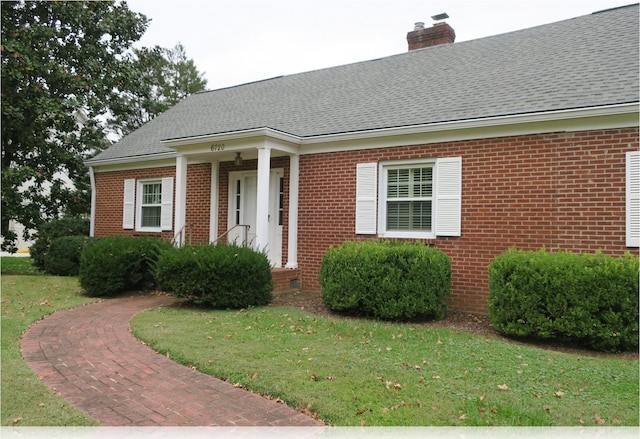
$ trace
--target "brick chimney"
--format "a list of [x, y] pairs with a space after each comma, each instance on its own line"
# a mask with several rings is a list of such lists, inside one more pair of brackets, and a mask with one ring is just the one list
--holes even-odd
[[455, 31], [445, 22], [441, 22], [435, 23], [431, 28], [425, 28], [423, 22], [417, 22], [413, 31], [407, 33], [408, 51], [422, 48], [444, 44], [454, 43], [455, 39]]

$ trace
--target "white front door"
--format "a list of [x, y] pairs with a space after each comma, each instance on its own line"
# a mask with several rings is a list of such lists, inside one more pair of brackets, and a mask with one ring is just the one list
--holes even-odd
[[257, 171], [233, 172], [229, 173], [229, 201], [228, 230], [232, 230], [228, 233], [228, 242], [235, 242], [239, 245], [247, 245], [259, 251], [263, 251], [267, 254], [272, 266], [281, 268], [282, 262], [282, 240], [283, 202], [284, 198], [283, 189], [283, 169], [271, 169], [270, 174], [269, 211], [269, 243], [266, 249], [259, 249], [255, 248], [256, 240], [257, 181]]

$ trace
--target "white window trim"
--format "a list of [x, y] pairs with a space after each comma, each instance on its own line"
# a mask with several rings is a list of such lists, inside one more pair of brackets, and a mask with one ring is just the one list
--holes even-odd
[[[436, 237], [435, 230], [435, 215], [436, 211], [435, 207], [436, 175], [436, 159], [413, 159], [409, 160], [402, 160], [379, 162], [378, 197], [379, 197], [378, 216], [378, 236], [382, 238], [397, 238], [420, 239], [432, 239]], [[431, 201], [432, 201], [432, 222], [430, 231], [408, 231], [386, 230], [386, 215], [387, 171], [393, 169], [411, 167], [428, 167], [433, 168], [433, 185]]]
[[[173, 229], [173, 177], [166, 177], [164, 178], [126, 179], [124, 183], [123, 229], [133, 229], [140, 232], [159, 232]], [[142, 227], [142, 186], [149, 183], [160, 183], [162, 196], [161, 202], [160, 227]]]
[[[162, 227], [142, 227], [142, 210], [143, 186], [149, 184], [158, 184], [162, 185], [162, 179], [158, 178], [151, 178], [149, 179], [143, 179], [137, 180], [136, 190], [137, 194], [136, 201], [136, 226], [135, 230], [142, 232], [158, 232], [162, 231]], [[162, 211], [162, 203], [157, 207], [161, 207]], [[162, 194], [162, 187], [161, 192]]]

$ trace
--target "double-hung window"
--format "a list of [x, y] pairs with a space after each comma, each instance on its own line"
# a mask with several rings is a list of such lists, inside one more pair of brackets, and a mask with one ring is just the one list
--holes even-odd
[[433, 164], [425, 164], [418, 167], [395, 166], [383, 168], [383, 183], [386, 187], [386, 193], [384, 211], [384, 231], [392, 233], [400, 234], [404, 232], [411, 233], [430, 233], [432, 229], [433, 195]]
[[173, 221], [173, 177], [152, 179], [126, 179], [124, 183], [123, 228], [146, 232], [157, 232], [165, 230], [172, 230]]
[[146, 182], [142, 181], [139, 186], [141, 195], [140, 208], [140, 228], [160, 228], [162, 201], [162, 185], [161, 181], [150, 181]]
[[447, 158], [393, 161], [374, 163], [365, 163], [357, 165], [356, 180], [356, 234], [374, 234], [386, 238], [428, 239], [437, 236], [460, 236], [461, 208], [461, 171], [462, 161], [460, 157]]

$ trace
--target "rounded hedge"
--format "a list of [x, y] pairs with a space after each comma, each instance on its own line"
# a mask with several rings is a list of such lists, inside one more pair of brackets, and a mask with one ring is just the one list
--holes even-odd
[[495, 258], [489, 266], [489, 312], [493, 326], [502, 334], [519, 337], [528, 337], [570, 342], [594, 349], [606, 351], [638, 350], [638, 323], [639, 259], [630, 255], [614, 257], [601, 254], [576, 254], [569, 252], [550, 253], [544, 250], [534, 252], [511, 249]]
[[155, 286], [153, 268], [161, 251], [172, 248], [169, 241], [152, 238], [124, 236], [116, 235], [91, 240], [86, 245], [81, 255], [80, 262], [79, 278], [80, 284], [89, 296], [109, 296], [116, 295], [129, 290], [140, 289], [149, 289]]
[[250, 248], [233, 245], [197, 245], [171, 249], [161, 253], [156, 266], [155, 274], [159, 288], [181, 298], [186, 298], [196, 304], [221, 309], [235, 309], [267, 305], [272, 299], [273, 287], [270, 264], [266, 255], [255, 251]]
[[88, 219], [77, 217], [65, 217], [65, 218], [53, 220], [43, 224], [38, 228], [36, 240], [30, 248], [30, 256], [33, 260], [35, 266], [42, 270], [45, 270], [45, 259], [50, 246], [54, 239], [67, 236], [89, 236], [90, 228], [90, 223]]
[[66, 276], [77, 276], [79, 272], [81, 254], [85, 244], [91, 239], [87, 236], [78, 235], [80, 236], [67, 236], [53, 239], [45, 256], [44, 261], [44, 270], [51, 275]]
[[358, 242], [345, 242], [342, 246], [331, 248], [323, 258], [320, 273], [323, 303], [331, 310], [371, 316], [383, 319], [401, 320], [417, 317], [441, 319], [447, 314], [447, 298], [451, 290], [451, 266], [449, 256], [437, 249], [418, 243], [362, 241]]

